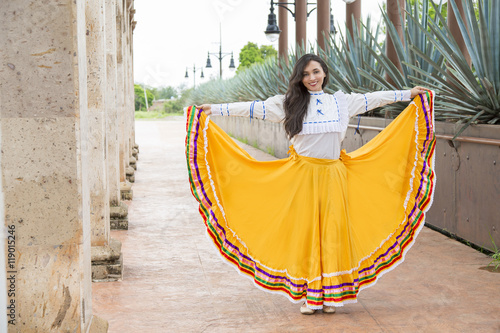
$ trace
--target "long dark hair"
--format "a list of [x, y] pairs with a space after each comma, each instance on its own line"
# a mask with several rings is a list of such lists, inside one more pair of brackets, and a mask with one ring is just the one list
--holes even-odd
[[320, 64], [326, 76], [325, 77], [322, 84], [323, 89], [328, 83], [328, 69], [326, 63], [318, 56], [314, 54], [304, 54], [296, 63], [290, 78], [288, 88], [284, 98], [284, 106], [285, 116], [284, 125], [286, 133], [290, 139], [302, 131], [303, 120], [307, 112], [308, 106], [310, 99], [310, 94], [302, 82], [304, 70], [310, 61], [315, 61]]

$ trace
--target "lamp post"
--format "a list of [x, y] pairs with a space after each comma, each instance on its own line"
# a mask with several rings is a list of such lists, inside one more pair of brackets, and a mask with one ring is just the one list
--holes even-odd
[[[265, 32], [266, 36], [270, 42], [273, 42], [280, 38], [280, 44], [279, 51], [280, 57], [284, 57], [287, 58], [287, 49], [286, 36], [280, 36], [283, 31], [283, 35], [287, 35], [287, 19], [284, 13], [289, 10], [296, 22], [296, 43], [300, 46], [306, 46], [306, 21], [310, 14], [316, 9], [318, 9], [318, 42], [320, 47], [324, 48], [324, 42], [321, 35], [327, 32], [332, 33], [336, 33], [333, 20], [333, 16], [329, 10], [330, 6], [329, 0], [317, 0], [317, 3], [310, 3], [305, 0], [296, 0], [293, 2], [276, 2], [271, 0], [270, 14], [268, 16], [268, 24]], [[276, 16], [274, 13], [274, 5], [280, 7], [280, 19], [279, 26], [277, 25]], [[289, 9], [288, 5], [295, 5], [295, 12]], [[317, 6], [308, 11], [307, 5], [317, 5]], [[328, 12], [330, 12], [329, 21], [329, 25], [328, 22]], [[283, 38], [283, 43], [281, 42]]]
[[[200, 78], [204, 78], [203, 67], [199, 67], [197, 68], [193, 63], [193, 88], [195, 88], [195, 82], [196, 74], [196, 70], [201, 70], [201, 73]], [[186, 68], [185, 78], [187, 78], [189, 77], [188, 72], [188, 68]]]
[[212, 55], [216, 57], [219, 61], [220, 69], [220, 77], [218, 78], [222, 79], [222, 60], [225, 56], [230, 55], [231, 55], [230, 63], [229, 68], [231, 69], [235, 69], [235, 66], [234, 61], [233, 52], [229, 53], [223, 53], [222, 50], [221, 25], [220, 27], [220, 34], [219, 51], [218, 53], [214, 53], [208, 52], [206, 67], [207, 68], [212, 68], [211, 62], [210, 59], [210, 55]]

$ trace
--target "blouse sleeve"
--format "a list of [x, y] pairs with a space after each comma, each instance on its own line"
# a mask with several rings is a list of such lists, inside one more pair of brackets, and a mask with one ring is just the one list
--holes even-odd
[[235, 103], [213, 104], [211, 106], [212, 116], [233, 116], [248, 117], [258, 119], [267, 120], [273, 122], [280, 122], [284, 119], [283, 102], [284, 95], [278, 95], [269, 98], [265, 101], [239, 102]]
[[351, 117], [388, 104], [401, 101], [411, 101], [411, 90], [403, 90], [401, 91], [384, 91], [374, 92], [363, 94], [351, 93], [353, 94], [346, 95], [348, 107], [349, 115]]

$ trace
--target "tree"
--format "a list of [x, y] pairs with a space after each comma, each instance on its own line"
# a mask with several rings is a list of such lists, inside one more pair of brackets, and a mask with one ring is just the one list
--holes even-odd
[[163, 112], [168, 113], [174, 113], [181, 114], [183, 113], [183, 109], [186, 105], [187, 101], [187, 99], [193, 90], [193, 88], [189, 88], [188, 89], [186, 85], [181, 85], [177, 87], [177, 91], [179, 92], [176, 98], [168, 100], [168, 101], [164, 103]]
[[249, 67], [255, 63], [263, 63], [265, 59], [269, 57], [273, 57], [277, 55], [277, 51], [275, 50], [273, 46], [269, 46], [263, 45], [259, 48], [257, 44], [250, 42], [248, 42], [241, 50], [239, 54], [239, 65], [237, 69], [237, 73], [240, 73], [244, 69]]
[[263, 59], [270, 57], [276, 57], [277, 55], [277, 50], [271, 45], [261, 45], [260, 50]]
[[[134, 84], [135, 104], [135, 110], [138, 111], [142, 110], [146, 110], [146, 104], [144, 96], [144, 90], [143, 86], [138, 84]], [[148, 89], [146, 89], [147, 100], [148, 102], [148, 106], [151, 106], [154, 99], [155, 98], [153, 93]]]
[[178, 97], [178, 94], [177, 89], [171, 86], [167, 86], [165, 87], [161, 87], [156, 89], [153, 92], [155, 96], [155, 99], [159, 100], [160, 99], [170, 99]]

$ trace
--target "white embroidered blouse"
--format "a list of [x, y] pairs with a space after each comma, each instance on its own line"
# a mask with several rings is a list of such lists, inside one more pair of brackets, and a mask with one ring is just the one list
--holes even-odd
[[[302, 131], [290, 140], [298, 154], [311, 157], [329, 159], [338, 159], [340, 155], [340, 148], [348, 127], [349, 118], [381, 106], [400, 101], [409, 101], [411, 96], [411, 90], [402, 91], [383, 91], [364, 94], [349, 94], [339, 91], [332, 95], [319, 91], [310, 91], [311, 97], [306, 115], [304, 119]], [[284, 95], [277, 95], [264, 101], [242, 102], [211, 105], [212, 116], [241, 116], [277, 122], [282, 122], [285, 116], [283, 105]]]

